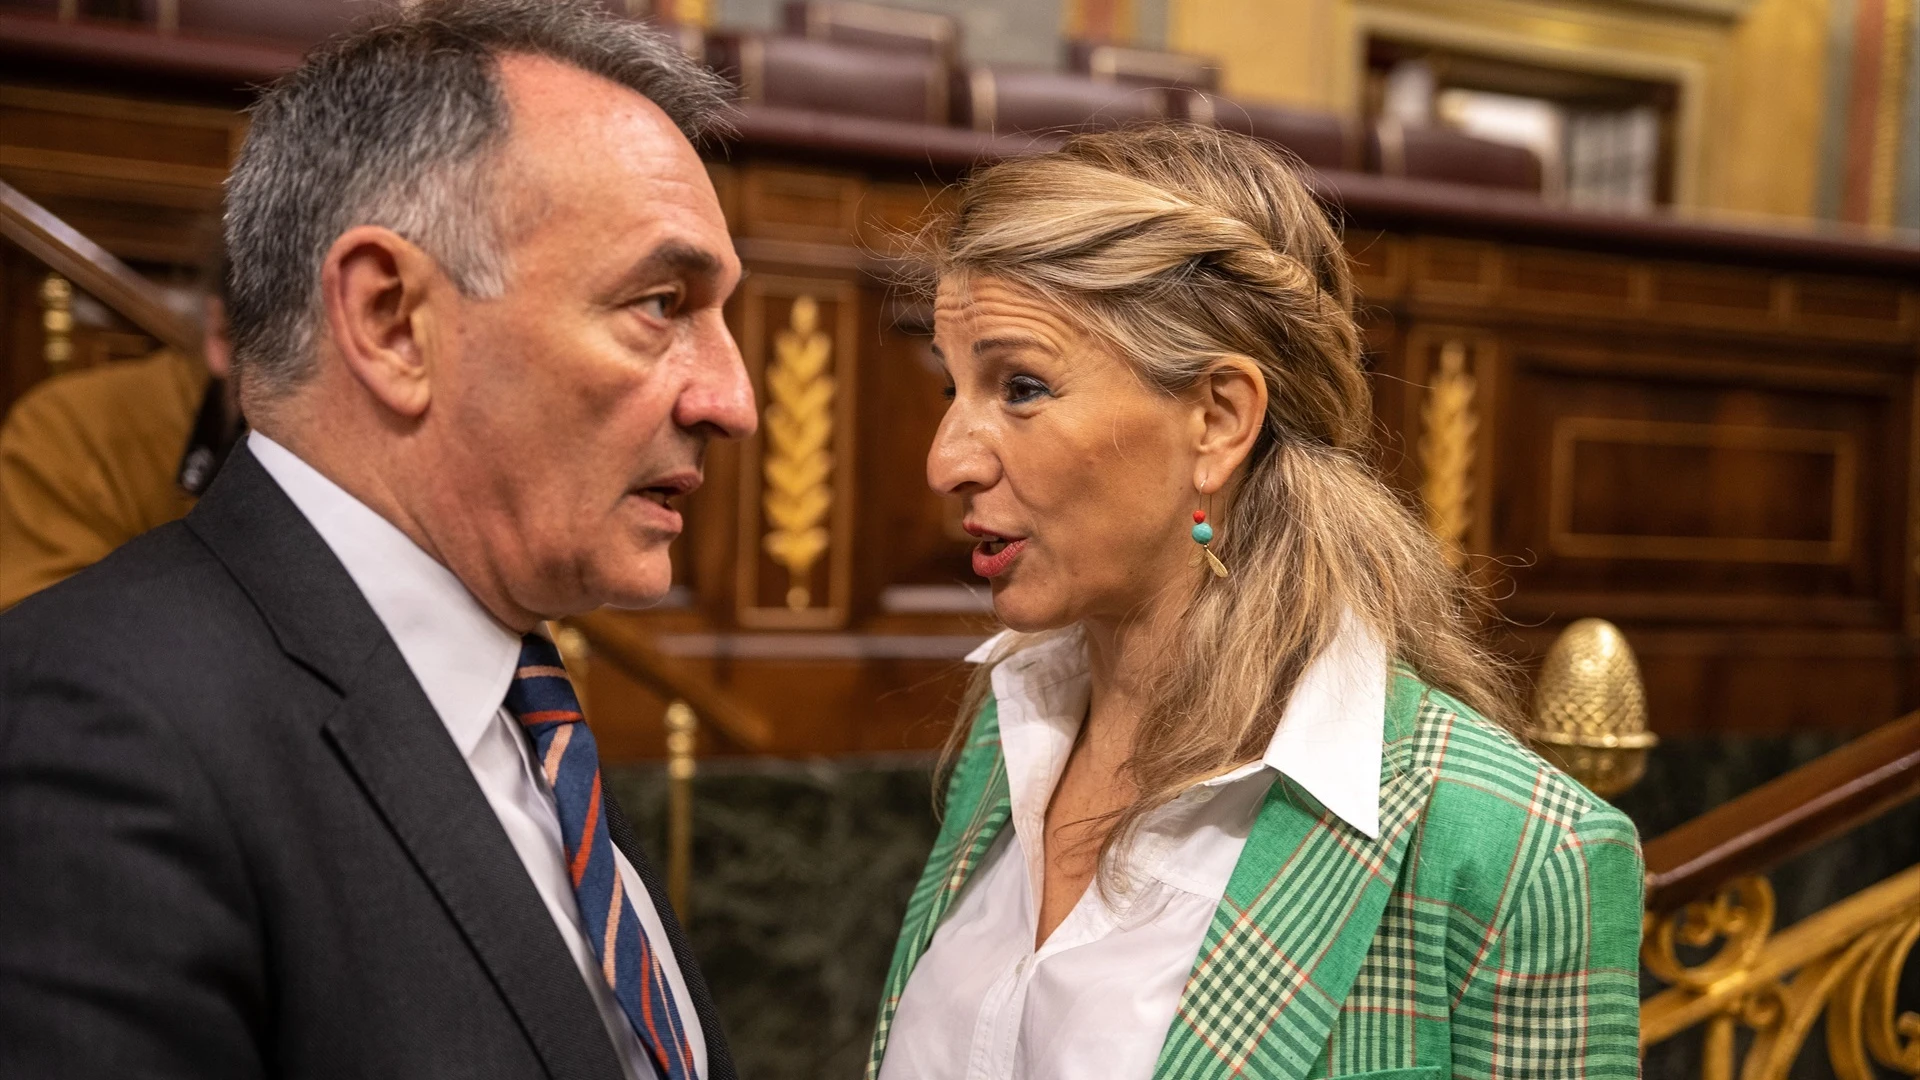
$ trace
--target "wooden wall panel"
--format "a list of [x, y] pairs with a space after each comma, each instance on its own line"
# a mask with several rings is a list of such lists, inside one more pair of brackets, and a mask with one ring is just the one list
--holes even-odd
[[[1660, 248], [1622, 255], [1458, 221], [1431, 232], [1391, 219], [1350, 221], [1347, 233], [1376, 393], [1381, 468], [1450, 531], [1463, 563], [1500, 598], [1503, 644], [1523, 660], [1539, 656], [1565, 621], [1594, 614], [1619, 621], [1640, 655], [1659, 732], [1863, 728], [1920, 704], [1920, 448], [1913, 426], [1920, 362], [1920, 285], [1890, 275]], [[967, 672], [959, 659], [992, 628], [987, 589], [971, 575], [956, 503], [925, 488], [925, 451], [944, 410], [942, 374], [929, 349], [929, 298], [898, 281], [900, 247], [948, 197], [907, 169], [747, 160], [709, 166], [749, 275], [727, 312], [767, 415], [755, 439], [711, 448], [705, 487], [689, 498], [671, 594], [654, 608], [627, 616], [670, 656], [775, 721], [777, 754], [888, 752], [938, 745]], [[108, 101], [0, 86], [0, 171], [125, 257], [188, 264], [215, 224], [219, 183], [243, 121], [226, 111]], [[610, 760], [658, 755], [662, 703], [602, 661], [591, 668], [590, 703]], [[7, 353], [0, 402], [39, 378], [35, 269], [10, 252], [0, 259]], [[112, 353], [111, 325], [75, 337], [93, 356]], [[739, 752], [709, 735], [707, 752]]]
[[1634, 350], [1633, 362], [1608, 363], [1608, 349], [1543, 336], [1511, 335], [1504, 340], [1506, 409], [1500, 418], [1489, 553], [1528, 561], [1513, 568], [1509, 611], [1530, 617], [1578, 614], [1685, 622], [1873, 625], [1893, 632], [1900, 627], [1904, 585], [1894, 565], [1906, 533], [1905, 493], [1885, 463], [1901, 459], [1908, 423], [1904, 381], [1883, 371], [1848, 367], [1845, 357], [1781, 367], [1725, 358], [1717, 365], [1689, 364], [1690, 354], [1663, 355], [1656, 345]]
[[196, 264], [217, 248], [221, 185], [246, 129], [244, 115], [226, 109], [0, 84], [0, 176], [121, 258], [166, 264]]

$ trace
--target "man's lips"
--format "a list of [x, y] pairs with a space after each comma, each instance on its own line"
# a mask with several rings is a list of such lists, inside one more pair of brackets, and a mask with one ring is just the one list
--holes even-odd
[[664, 508], [673, 510], [670, 500], [689, 493], [698, 488], [703, 480], [698, 470], [683, 470], [650, 480], [647, 484], [631, 489], [629, 493], [655, 503]]

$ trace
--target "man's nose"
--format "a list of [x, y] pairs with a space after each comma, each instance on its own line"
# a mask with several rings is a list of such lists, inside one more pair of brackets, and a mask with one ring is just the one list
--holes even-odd
[[700, 337], [692, 363], [693, 369], [677, 403], [675, 421], [683, 429], [709, 428], [718, 438], [743, 439], [753, 434], [758, 427], [758, 415], [751, 381], [738, 346], [724, 324], [716, 318], [713, 326]]

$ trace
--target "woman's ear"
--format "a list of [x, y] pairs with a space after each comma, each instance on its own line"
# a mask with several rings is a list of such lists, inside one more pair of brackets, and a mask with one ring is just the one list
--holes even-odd
[[1268, 392], [1265, 380], [1257, 364], [1247, 356], [1224, 356], [1201, 382], [1196, 403], [1195, 486], [1209, 495], [1223, 487], [1252, 451], [1263, 426], [1268, 406]]
[[432, 293], [444, 283], [431, 256], [389, 229], [361, 225], [342, 234], [331, 247], [322, 265], [322, 300], [331, 342], [349, 371], [385, 408], [408, 420], [423, 415], [430, 400], [433, 362]]

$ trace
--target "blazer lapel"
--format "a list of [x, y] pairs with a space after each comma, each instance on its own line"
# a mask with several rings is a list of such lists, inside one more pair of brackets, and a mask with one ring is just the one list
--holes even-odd
[[1396, 671], [1389, 693], [1381, 781], [1381, 835], [1375, 841], [1320, 807], [1305, 791], [1284, 777], [1276, 781], [1259, 815], [1191, 973], [1156, 1069], [1159, 1078], [1236, 1077], [1299, 1080], [1307, 1075], [1359, 973], [1431, 793], [1433, 754], [1417, 747], [1422, 688], [1408, 673]]
[[886, 984], [867, 1072], [868, 1078], [875, 1077], [884, 1055], [892, 1021], [910, 975], [931, 941], [947, 911], [1010, 819], [1011, 805], [1004, 756], [1000, 753], [996, 704], [990, 699], [979, 717], [950, 782], [945, 819], [924, 873], [910, 899]]
[[341, 706], [324, 722], [325, 735], [420, 871], [493, 980], [552, 1076], [620, 1078], [622, 1072], [596, 1008], [548, 912], [458, 750], [388, 634], [332, 552], [244, 446], [235, 450], [213, 487], [186, 521], [254, 600], [285, 651], [343, 694]]

